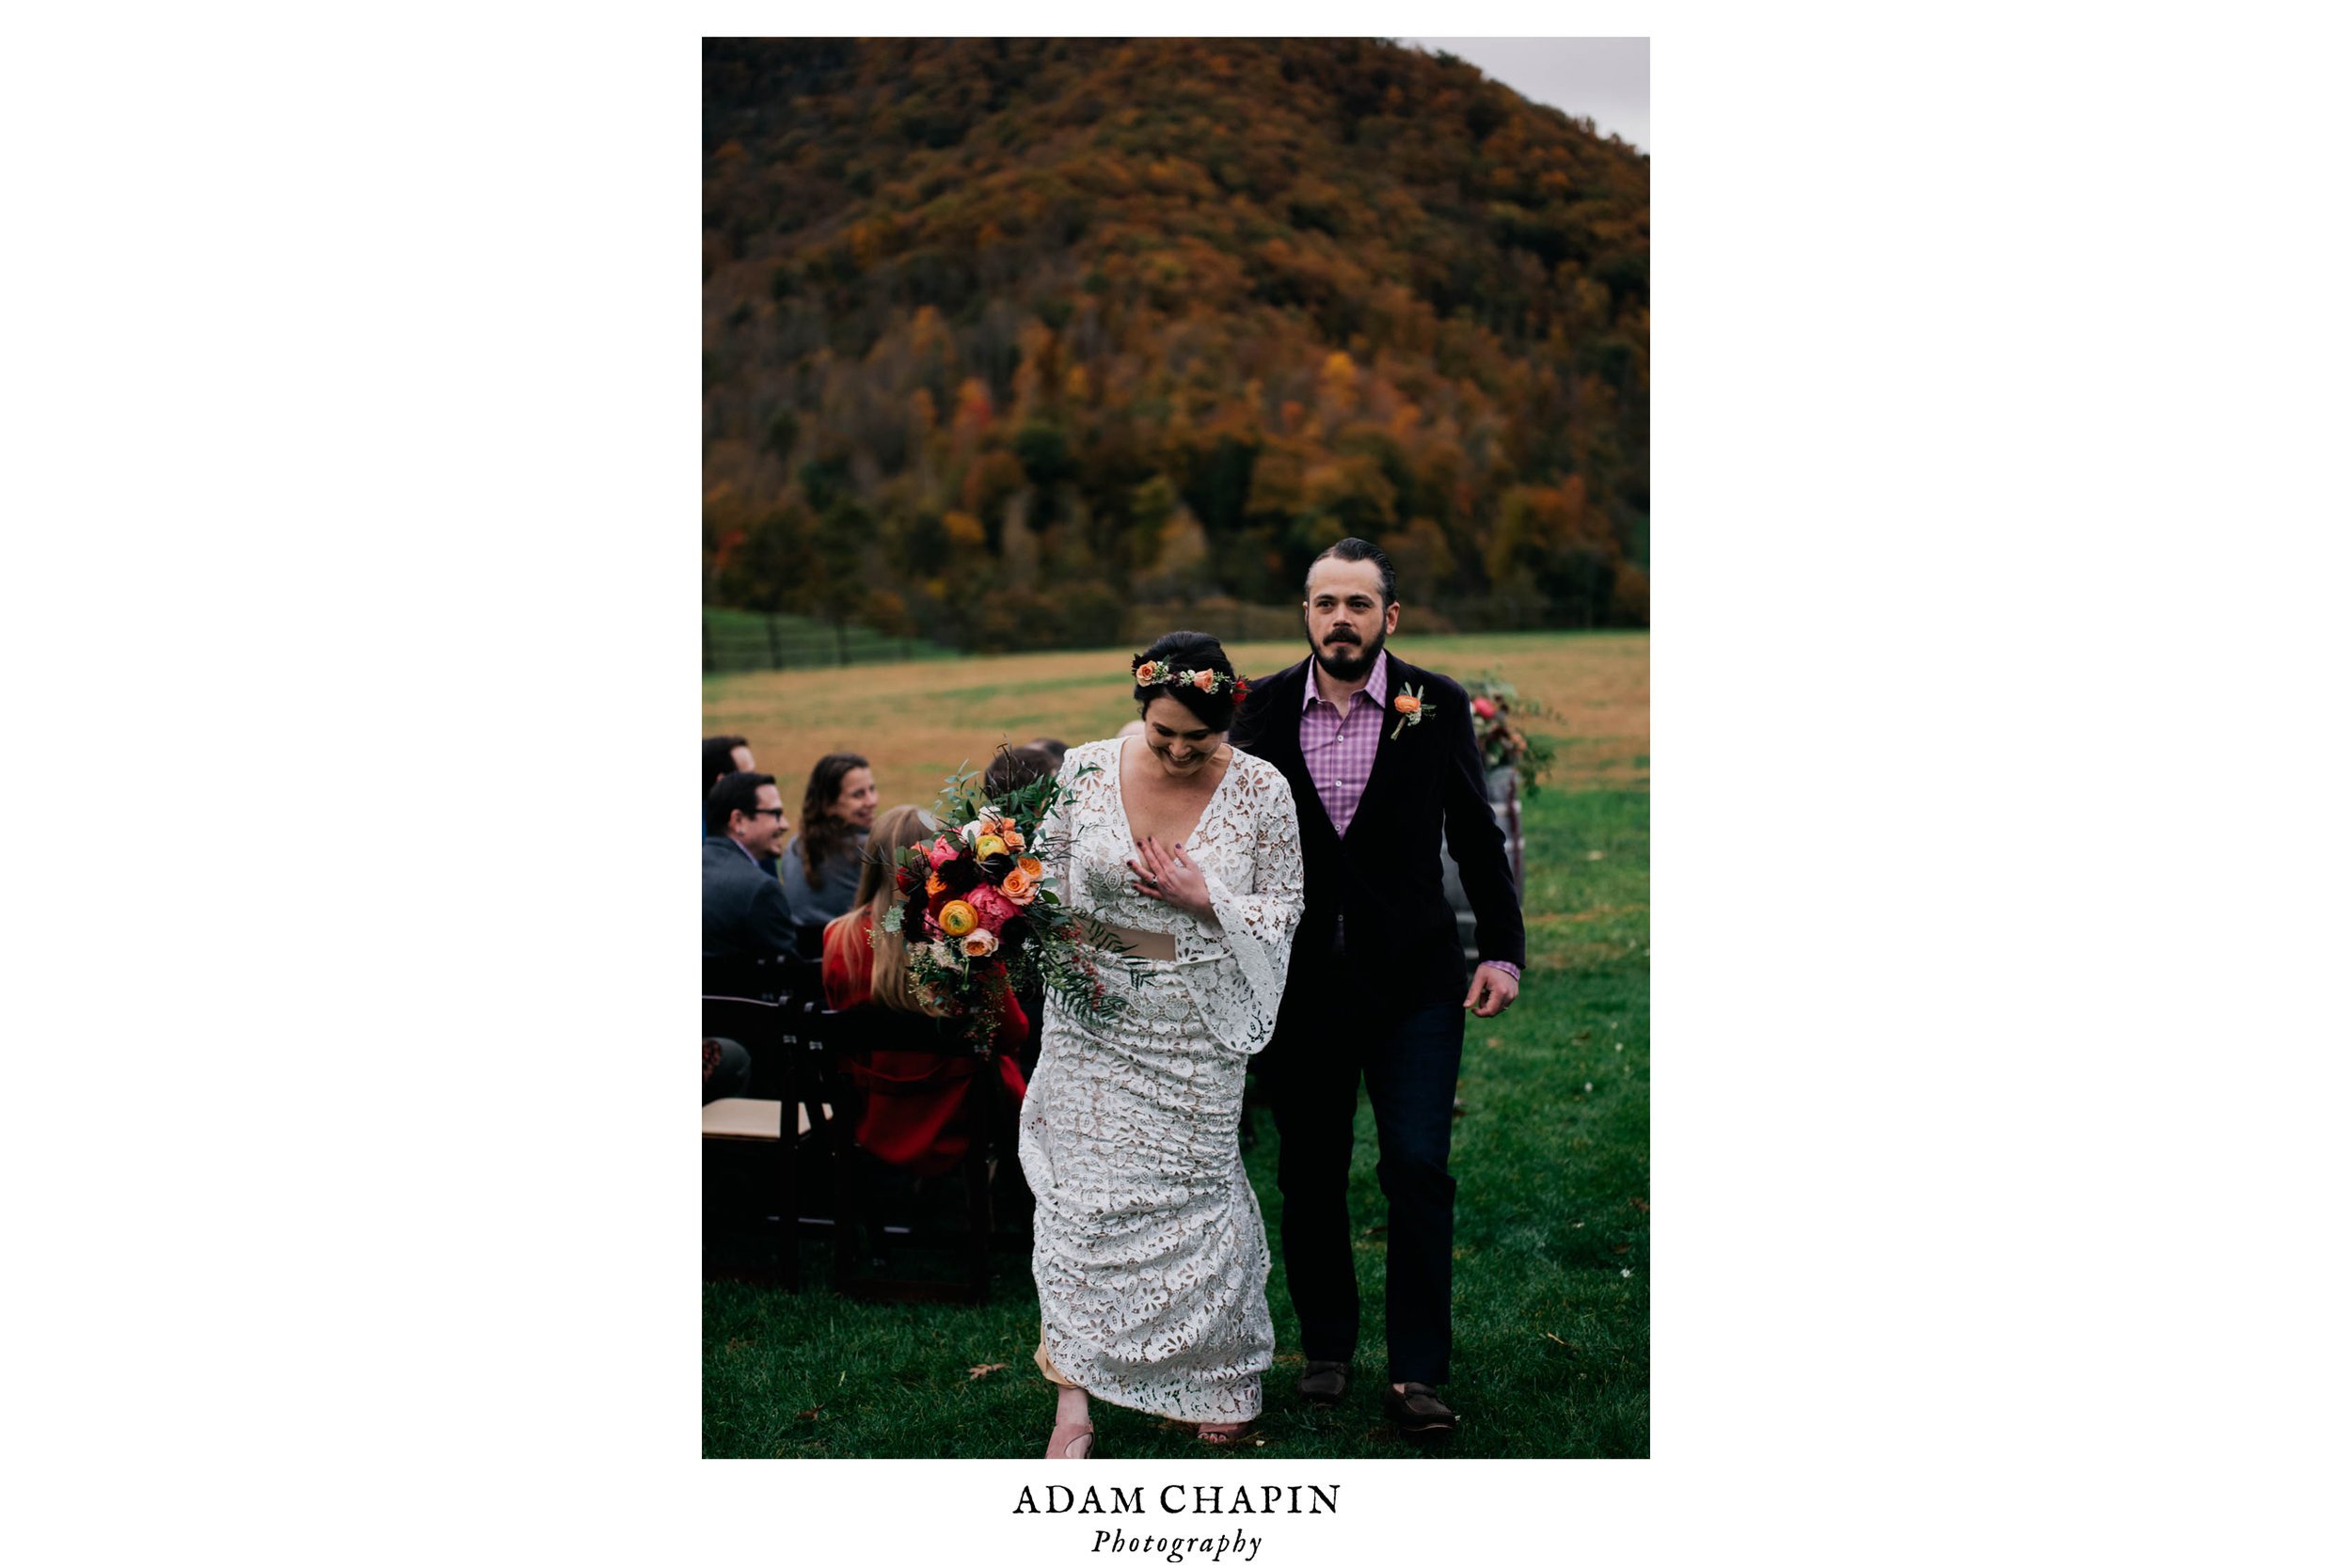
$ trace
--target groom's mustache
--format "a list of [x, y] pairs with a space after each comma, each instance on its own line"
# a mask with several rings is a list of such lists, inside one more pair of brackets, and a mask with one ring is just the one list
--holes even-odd
[[1336, 632], [1327, 638], [1327, 643], [1357, 643], [1360, 641], [1353, 634], [1345, 632]]

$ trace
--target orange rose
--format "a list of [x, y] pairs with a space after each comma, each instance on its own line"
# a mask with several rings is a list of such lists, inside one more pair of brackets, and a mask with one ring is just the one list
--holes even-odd
[[997, 948], [997, 939], [994, 934], [985, 929], [976, 929], [961, 939], [961, 949], [966, 958], [982, 958], [991, 954]]
[[1032, 883], [1041, 880], [1045, 871], [1041, 860], [1026, 855], [1019, 857], [1017, 864], [1020, 870], [1029, 878]]
[[1422, 703], [1420, 698], [1408, 692], [1397, 696], [1393, 701], [1393, 707], [1399, 712], [1407, 716], [1417, 713], [1421, 708]]
[[999, 886], [999, 891], [1015, 904], [1025, 905], [1033, 901], [1036, 892], [1034, 880], [1025, 872], [1017, 866], [1008, 873]]
[[1217, 677], [1216, 673], [1212, 671], [1198, 672], [1193, 677], [1192, 683], [1198, 689], [1205, 693], [1213, 693], [1216, 688]]
[[1148, 686], [1157, 683], [1163, 676], [1164, 673], [1156, 662], [1147, 661], [1136, 669], [1135, 680], [1137, 685]]
[[[999, 840], [1004, 850], [1014, 853], [1025, 847], [1024, 839], [1010, 818], [999, 816], [982, 819], [981, 834], [986, 837], [993, 837]], [[987, 851], [979, 850], [976, 844], [976, 852], [985, 855]]]

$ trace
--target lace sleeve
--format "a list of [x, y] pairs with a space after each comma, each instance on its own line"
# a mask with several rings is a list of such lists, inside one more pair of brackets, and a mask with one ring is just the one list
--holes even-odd
[[1073, 880], [1071, 876], [1074, 816], [1073, 798], [1077, 769], [1084, 765], [1076, 750], [1066, 753], [1057, 779], [1058, 785], [1055, 807], [1041, 821], [1045, 842], [1042, 859], [1058, 898], [1066, 904], [1072, 900]]
[[1218, 927], [1189, 922], [1177, 940], [1179, 960], [1208, 960], [1186, 964], [1186, 975], [1200, 1011], [1221, 1044], [1247, 1055], [1263, 1049], [1275, 1027], [1287, 974], [1292, 940], [1304, 905], [1304, 872], [1295, 809], [1287, 781], [1271, 766], [1249, 759], [1248, 776], [1232, 781], [1245, 792], [1235, 815], [1237, 854], [1216, 853], [1198, 857]]

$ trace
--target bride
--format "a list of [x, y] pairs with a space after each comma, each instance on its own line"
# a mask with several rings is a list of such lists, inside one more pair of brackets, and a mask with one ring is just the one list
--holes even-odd
[[1109, 1022], [1090, 1022], [1048, 998], [1041, 1056], [1020, 1116], [1020, 1161], [1037, 1201], [1033, 1264], [1042, 1318], [1038, 1364], [1058, 1392], [1048, 1458], [1089, 1458], [1093, 1446], [1088, 1397], [1196, 1424], [1203, 1442], [1232, 1443], [1261, 1411], [1260, 1374], [1271, 1365], [1274, 1338], [1265, 1295], [1270, 1259], [1257, 1202], [1241, 1164], [1237, 1140], [1246, 1062], [1272, 1034], [1305, 891], [1296, 816], [1289, 785], [1277, 768], [1223, 743], [1243, 684], [1215, 638], [1174, 631], [1133, 661], [1143, 735], [1073, 748], [1062, 766], [1063, 801], [1048, 823], [1048, 855], [1064, 900], [1115, 928], [1147, 974], [1140, 990], [1109, 976], [1126, 1005]]

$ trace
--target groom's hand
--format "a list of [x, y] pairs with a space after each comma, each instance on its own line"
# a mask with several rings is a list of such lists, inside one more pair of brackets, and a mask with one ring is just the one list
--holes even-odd
[[1475, 972], [1464, 1006], [1472, 1010], [1477, 1017], [1487, 1018], [1499, 1015], [1515, 1000], [1518, 990], [1518, 983], [1507, 973], [1491, 965], [1482, 963]]

